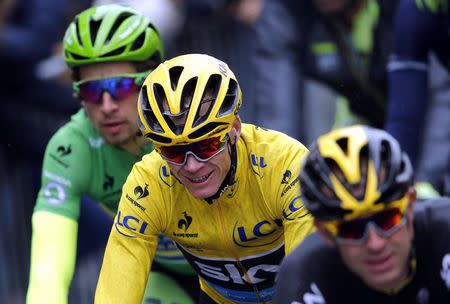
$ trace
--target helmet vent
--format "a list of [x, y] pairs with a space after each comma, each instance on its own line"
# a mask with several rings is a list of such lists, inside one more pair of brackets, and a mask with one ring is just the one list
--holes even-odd
[[184, 86], [183, 89], [181, 96], [180, 113], [186, 112], [190, 109], [194, 94], [196, 89], [198, 77], [194, 77], [194, 78], [189, 79]]
[[215, 129], [221, 126], [223, 126], [222, 128], [218, 129], [217, 129], [215, 133], [218, 133], [223, 130], [229, 127], [227, 123], [216, 122], [212, 122], [210, 123], [209, 123], [192, 133], [188, 135], [188, 138], [191, 139], [195, 139], [203, 136], [209, 133]]
[[93, 45], [95, 44], [95, 40], [97, 36], [98, 31], [101, 24], [101, 19], [100, 21], [96, 20], [95, 20], [91, 18], [90, 22], [89, 20], [90, 35], [91, 43]]
[[79, 18], [77, 17], [75, 21], [76, 25], [76, 36], [79, 44], [83, 47], [83, 43], [81, 39], [80, 30], [80, 26], [79, 22], [80, 22]]
[[[79, 60], [83, 60], [88, 59], [88, 57], [82, 56], [81, 55], [70, 52], [67, 52], [67, 54], [70, 54], [74, 59]], [[65, 56], [68, 58], [71, 56]]]
[[140, 34], [133, 43], [130, 49], [132, 51], [140, 49], [144, 45], [145, 37], [145, 32], [144, 32]]
[[147, 92], [147, 87], [145, 84], [142, 88], [139, 101], [141, 105], [142, 111], [146, 121], [150, 128], [155, 132], [163, 132], [162, 128], [153, 112], [149, 103]]
[[117, 30], [124, 21], [131, 16], [133, 16], [133, 14], [129, 12], [122, 12], [115, 20], [113, 25], [111, 27], [107, 37], [105, 41], [105, 44], [108, 44], [112, 37], [116, 32]]
[[380, 165], [379, 172], [380, 172], [379, 177], [379, 184], [383, 184], [386, 180], [390, 179], [391, 172], [391, 168], [390, 164], [392, 156], [392, 153], [391, 148], [388, 141], [384, 140], [382, 140], [380, 146], [380, 160], [379, 167]]
[[[182, 131], [184, 127], [184, 122], [182, 123], [175, 124], [173, 120], [172, 121], [172, 117], [177, 117], [177, 115], [173, 115], [171, 114], [169, 109], [168, 108], [167, 101], [167, 97], [164, 89], [160, 84], [156, 83], [153, 86], [153, 91], [155, 98], [157, 104], [160, 112], [162, 114], [165, 121], [171, 130], [176, 134], [181, 134]], [[167, 105], [166, 108], [164, 107], [165, 103]], [[178, 119], [177, 122], [179, 121]]]
[[171, 87], [173, 91], [175, 91], [177, 87], [179, 79], [184, 68], [185, 67], [180, 66], [176, 66], [171, 68], [170, 67], [169, 74], [171, 82]]
[[218, 117], [220, 117], [231, 114], [232, 112], [237, 111], [236, 106], [239, 97], [238, 94], [238, 86], [237, 82], [233, 79], [230, 79], [230, 80], [226, 94], [226, 95], [218, 112]]
[[151, 133], [150, 133], [144, 136], [152, 141], [160, 143], [168, 144], [172, 142], [173, 141], [169, 138], [159, 135]]
[[343, 137], [343, 138], [338, 139], [336, 142], [340, 148], [345, 152], [343, 153], [348, 153], [348, 139], [347, 137]]
[[98, 57], [106, 57], [119, 55], [124, 52], [125, 48], [126, 47], [121, 47], [108, 53], [104, 54]]
[[203, 94], [194, 120], [193, 127], [197, 126], [204, 122], [209, 116], [211, 111], [215, 104], [222, 80], [222, 76], [215, 74], [210, 76], [203, 92]]

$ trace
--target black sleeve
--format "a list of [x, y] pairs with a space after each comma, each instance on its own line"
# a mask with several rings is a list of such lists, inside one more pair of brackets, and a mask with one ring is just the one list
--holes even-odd
[[333, 269], [332, 265], [337, 254], [336, 251], [325, 244], [320, 235], [316, 232], [307, 237], [304, 242], [288, 255], [286, 256], [281, 265], [276, 279], [274, 303], [280, 304], [303, 303], [330, 303], [325, 301], [325, 292], [329, 292], [331, 283], [327, 280], [330, 276], [326, 276], [326, 271]]

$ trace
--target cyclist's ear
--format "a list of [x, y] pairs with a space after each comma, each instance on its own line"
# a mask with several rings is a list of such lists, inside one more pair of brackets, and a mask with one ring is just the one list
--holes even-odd
[[230, 139], [232, 144], [235, 144], [239, 138], [241, 133], [241, 120], [239, 116], [240, 115], [236, 115], [235, 121], [233, 123], [230, 133]]
[[317, 229], [318, 232], [325, 241], [329, 246], [334, 247], [336, 246], [336, 242], [333, 236], [332, 235], [325, 227], [321, 222], [315, 219], [314, 220], [314, 224]]

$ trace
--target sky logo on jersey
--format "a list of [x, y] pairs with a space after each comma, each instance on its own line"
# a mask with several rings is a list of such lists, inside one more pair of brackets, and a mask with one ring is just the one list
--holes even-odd
[[[289, 203], [287, 210], [285, 208], [282, 213], [283, 217], [287, 220], [293, 220], [304, 217], [305, 216], [309, 214], [304, 207], [304, 205], [301, 199], [301, 195], [300, 195], [296, 197]], [[304, 210], [304, 212], [299, 213], [300, 210]]]
[[252, 171], [257, 175], [262, 178], [263, 176], [263, 171], [262, 171], [267, 165], [263, 156], [258, 156], [253, 153], [251, 153], [250, 158], [252, 167]]
[[161, 165], [159, 171], [159, 176], [161, 181], [169, 187], [172, 187], [174, 184], [174, 179], [171, 178], [172, 174], [172, 173], [168, 166], [164, 165]]
[[138, 232], [140, 234], [144, 234], [146, 229], [148, 225], [146, 222], [141, 220], [134, 216], [128, 215], [122, 215], [122, 212], [119, 210], [117, 214], [116, 219], [115, 227], [118, 232], [123, 235], [127, 237], [133, 238], [137, 237], [129, 233], [134, 233]]
[[255, 247], [266, 246], [275, 242], [280, 239], [283, 235], [282, 222], [281, 220], [262, 220], [253, 225], [239, 225], [236, 223], [233, 230], [233, 241], [237, 246], [242, 247]]
[[49, 204], [53, 205], [57, 205], [61, 204], [65, 202], [67, 196], [65, 188], [60, 184], [55, 182], [50, 182], [48, 183], [47, 183], [44, 189], [44, 196]]
[[179, 247], [185, 257], [203, 280], [223, 297], [231, 301], [239, 303], [252, 303], [271, 302], [273, 295], [275, 277], [278, 271], [280, 262], [284, 256], [284, 244], [282, 243], [276, 247], [256, 255], [241, 257], [237, 261], [236, 258], [214, 257], [201, 256], [187, 251], [184, 247], [180, 246]]

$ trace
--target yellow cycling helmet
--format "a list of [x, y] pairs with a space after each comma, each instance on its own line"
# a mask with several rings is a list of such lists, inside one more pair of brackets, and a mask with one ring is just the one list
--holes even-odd
[[230, 130], [235, 119], [242, 102], [242, 93], [236, 78], [233, 73], [225, 63], [213, 57], [202, 54], [190, 54], [176, 57], [161, 64], [147, 77], [141, 89], [138, 103], [139, 123], [142, 134], [156, 145], [165, 146], [181, 144], [187, 144], [212, 137], [219, 137], [222, 141]]
[[385, 131], [365, 126], [352, 126], [332, 131], [318, 138], [313, 144], [303, 164], [300, 176], [301, 191], [305, 205], [315, 218], [322, 221], [344, 221], [367, 216], [387, 208], [398, 208], [404, 213], [408, 204], [407, 191], [413, 182], [413, 170], [408, 157], [401, 149], [398, 142]]

